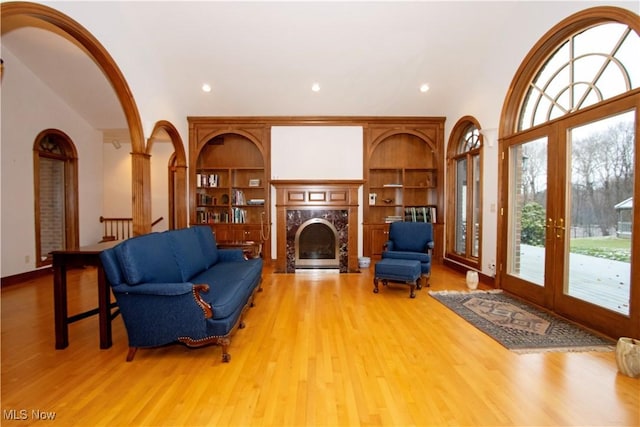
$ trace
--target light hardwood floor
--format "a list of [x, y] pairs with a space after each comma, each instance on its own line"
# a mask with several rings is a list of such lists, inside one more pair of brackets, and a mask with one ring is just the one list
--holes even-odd
[[[371, 425], [558, 426], [563, 425], [640, 426], [640, 381], [617, 373], [614, 352], [517, 354], [507, 350], [430, 297], [425, 287], [409, 300], [407, 286], [382, 287], [379, 294], [372, 293], [372, 267], [358, 274], [273, 274], [266, 268], [263, 289], [246, 318], [246, 328], [235, 333], [230, 349], [231, 363], [221, 363], [219, 347], [189, 349], [179, 345], [139, 350], [134, 361], [126, 364], [127, 338], [120, 316], [114, 322], [114, 346], [100, 351], [96, 316], [70, 326], [70, 346], [64, 350], [54, 350], [52, 278], [45, 278], [2, 289], [2, 425], [41, 425], [36, 410], [55, 415], [55, 426], [80, 426], [321, 425], [332, 426]], [[71, 314], [95, 306], [96, 296], [94, 269], [71, 271], [69, 289]], [[464, 289], [464, 277], [444, 267], [434, 266], [432, 289]], [[9, 420], [26, 415], [25, 421]]]

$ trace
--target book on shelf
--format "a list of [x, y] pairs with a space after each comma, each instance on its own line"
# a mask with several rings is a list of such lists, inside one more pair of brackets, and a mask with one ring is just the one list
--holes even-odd
[[405, 208], [404, 217], [404, 221], [411, 222], [424, 222], [435, 223], [437, 218], [436, 217], [436, 213], [437, 211], [435, 206], [419, 206], [417, 207], [409, 207]]
[[247, 205], [264, 205], [265, 203], [265, 199], [255, 198], [254, 199], [250, 199], [247, 201]]
[[394, 222], [403, 221], [403, 217], [399, 215], [390, 215], [385, 217], [385, 223], [389, 223]]
[[200, 210], [196, 212], [196, 222], [201, 224], [224, 223], [229, 223], [229, 216], [228, 212], [219, 212], [207, 210]]
[[217, 198], [214, 197], [208, 194], [201, 193], [197, 193], [197, 201], [198, 205], [207, 206], [212, 206], [217, 204]]
[[196, 173], [196, 188], [200, 188], [219, 187], [220, 182], [220, 178], [218, 174]]
[[246, 201], [244, 193], [242, 190], [234, 189], [232, 191], [232, 204], [237, 205], [245, 205]]
[[246, 223], [247, 216], [247, 212], [246, 209], [243, 209], [235, 207], [233, 208], [232, 209], [232, 223]]

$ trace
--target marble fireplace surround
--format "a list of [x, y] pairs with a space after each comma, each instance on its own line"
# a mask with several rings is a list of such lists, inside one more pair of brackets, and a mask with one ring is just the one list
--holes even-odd
[[272, 180], [271, 183], [275, 189], [277, 252], [278, 256], [275, 262], [275, 271], [279, 273], [295, 273], [295, 249], [294, 244], [295, 234], [299, 226], [310, 218], [322, 218], [332, 223], [338, 232], [340, 257], [340, 272], [358, 272], [357, 246], [358, 242], [358, 188], [363, 184], [363, 180]]

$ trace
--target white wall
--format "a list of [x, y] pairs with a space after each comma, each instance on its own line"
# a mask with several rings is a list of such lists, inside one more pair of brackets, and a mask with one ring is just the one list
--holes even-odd
[[168, 229], [169, 221], [169, 208], [168, 163], [171, 156], [174, 152], [173, 145], [169, 142], [160, 142], [156, 141], [153, 145], [151, 151], [151, 193], [152, 213], [151, 220], [154, 221], [163, 216], [163, 220], [153, 227], [153, 231], [163, 231]]
[[319, 179], [323, 180], [340, 179], [363, 179], [363, 130], [361, 126], [273, 126], [271, 132], [271, 169], [272, 179], [280, 180], [293, 179]]
[[119, 140], [121, 146], [118, 150], [111, 143], [103, 143], [103, 180], [104, 192], [102, 204], [102, 215], [105, 217], [112, 217], [125, 218], [132, 217], [132, 161], [131, 157], [132, 147], [130, 143]]
[[[131, 155], [132, 147], [130, 143], [119, 139], [121, 146], [118, 150], [109, 142], [103, 144], [103, 176], [104, 190], [102, 215], [106, 217], [122, 217], [127, 218], [132, 217], [132, 162]], [[165, 219], [153, 227], [153, 231], [163, 231], [168, 229], [169, 221], [169, 213], [168, 162], [174, 151], [173, 145], [169, 142], [157, 141], [152, 145], [150, 162], [152, 222], [161, 217]]]
[[[271, 130], [271, 171], [272, 179], [279, 180], [299, 179], [306, 180], [347, 180], [363, 178], [363, 128], [359, 126], [273, 126]], [[358, 191], [359, 204], [358, 215], [360, 221], [358, 225], [358, 256], [362, 256], [362, 230], [363, 208], [362, 185]], [[277, 259], [277, 236], [272, 231], [272, 259]], [[271, 218], [273, 223], [276, 218], [275, 204], [271, 205]], [[275, 202], [275, 189], [271, 189], [271, 200]]]
[[71, 138], [78, 152], [79, 208], [79, 236], [81, 245], [96, 243], [102, 235], [99, 220], [102, 204], [102, 134], [88, 125], [80, 115], [73, 111], [33, 74], [7, 49], [3, 48], [2, 55], [5, 65], [1, 87], [2, 124], [0, 145], [1, 159], [1, 229], [0, 240], [1, 266], [0, 275], [3, 277], [35, 270], [35, 237], [33, 165], [33, 145], [36, 137], [42, 130], [53, 128], [61, 130]]

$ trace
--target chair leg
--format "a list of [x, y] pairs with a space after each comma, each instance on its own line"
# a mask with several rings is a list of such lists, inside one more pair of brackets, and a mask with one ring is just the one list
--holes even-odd
[[422, 275], [421, 279], [423, 282], [423, 286], [426, 287], [430, 287], [430, 274], [426, 274]]
[[126, 359], [127, 362], [131, 362], [134, 358], [138, 348], [136, 347], [129, 347], [128, 353]]
[[221, 338], [219, 342], [222, 348], [222, 362], [225, 363], [229, 363], [231, 358], [231, 356], [228, 352], [228, 348], [230, 344], [230, 340], [227, 338]]

